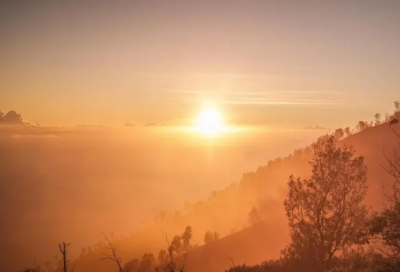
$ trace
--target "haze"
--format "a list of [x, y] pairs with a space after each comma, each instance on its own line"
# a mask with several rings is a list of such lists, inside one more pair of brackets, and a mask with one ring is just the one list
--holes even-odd
[[[0, 217], [4, 254], [0, 254], [0, 271], [16, 271], [38, 265], [47, 272], [53, 272], [61, 241], [71, 242], [71, 262], [78, 264], [75, 271], [114, 271], [115, 267], [95, 264], [95, 259], [80, 252], [92, 245], [102, 248], [103, 232], [121, 245], [125, 261], [140, 257], [147, 252], [157, 254], [165, 245], [164, 232], [171, 236], [182, 234], [187, 225], [193, 228], [193, 245], [199, 245], [197, 256], [193, 253], [192, 265], [198, 269], [229, 269], [230, 262], [209, 257], [234, 247], [236, 261], [253, 265], [278, 256], [289, 238], [283, 202], [287, 192], [287, 183], [290, 175], [310, 176], [309, 160], [312, 153], [309, 146], [321, 136], [333, 132], [341, 141], [351, 143], [366, 160], [370, 187], [379, 190], [378, 180], [390, 180], [379, 167], [386, 162], [381, 150], [394, 148], [396, 138], [390, 134], [389, 126], [398, 116], [398, 107], [400, 79], [400, 2], [395, 0], [379, 1], [366, 0], [342, 1], [238, 1], [146, 1], [138, 0], [122, 2], [100, 1], [16, 1], [0, 2]], [[263, 233], [262, 239], [276, 239], [268, 249], [254, 249], [252, 256], [240, 242], [249, 239], [253, 245], [261, 239], [258, 233]], [[207, 230], [226, 239], [212, 248], [202, 247]], [[377, 211], [381, 208], [381, 194], [370, 190], [366, 201]], [[266, 229], [250, 229], [255, 225], [253, 208], [259, 212]], [[200, 265], [206, 259], [210, 267]]]

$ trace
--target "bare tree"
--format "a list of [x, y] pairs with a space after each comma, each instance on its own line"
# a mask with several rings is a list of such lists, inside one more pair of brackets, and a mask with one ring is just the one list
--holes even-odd
[[[168, 260], [164, 267], [162, 267], [160, 268], [167, 272], [174, 272], [179, 271], [176, 263], [175, 256], [174, 252], [175, 250], [173, 246], [169, 240], [167, 234], [165, 234], [165, 237], [167, 245], [169, 261]], [[184, 271], [184, 267], [182, 267], [180, 271]], [[156, 268], [157, 271], [159, 271], [159, 268]]]
[[[164, 250], [160, 251], [159, 260], [160, 262], [159, 267], [156, 268], [156, 271], [160, 271], [162, 270], [166, 272], [184, 272], [186, 269], [186, 265], [187, 255], [191, 248], [190, 241], [192, 237], [192, 230], [191, 226], [187, 226], [184, 232], [181, 236], [175, 236], [173, 241], [170, 242], [167, 234], [165, 232], [165, 238], [167, 245], [167, 252], [163, 251]], [[180, 254], [182, 259], [180, 267], [177, 263], [177, 258]], [[183, 246], [181, 241], [178, 237], [183, 240]]]
[[99, 256], [100, 261], [107, 260], [114, 262], [118, 267], [118, 271], [121, 272], [123, 271], [122, 264], [122, 259], [117, 256], [117, 246], [113, 245], [104, 232], [103, 235], [108, 245], [108, 249], [111, 251], [108, 253], [104, 252], [101, 252], [100, 257]]
[[[59, 244], [59, 249], [62, 255], [62, 263], [61, 267], [63, 272], [68, 272], [68, 265], [67, 252], [67, 248], [72, 244], [70, 243], [66, 244], [64, 241], [62, 244]], [[71, 270], [71, 272], [75, 271], [74, 270], [74, 266]]]
[[230, 259], [231, 265], [231, 266], [229, 270], [227, 271], [229, 271], [235, 272], [239, 269], [241, 268], [235, 265], [237, 264], [235, 264], [233, 259], [229, 254], [228, 256], [229, 261]]

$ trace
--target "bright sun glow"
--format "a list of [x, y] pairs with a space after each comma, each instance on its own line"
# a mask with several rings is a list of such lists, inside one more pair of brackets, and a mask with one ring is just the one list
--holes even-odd
[[208, 135], [214, 135], [219, 134], [223, 132], [225, 127], [223, 117], [221, 113], [218, 109], [212, 108], [208, 108], [202, 110], [197, 120], [197, 123], [196, 130], [200, 133]]

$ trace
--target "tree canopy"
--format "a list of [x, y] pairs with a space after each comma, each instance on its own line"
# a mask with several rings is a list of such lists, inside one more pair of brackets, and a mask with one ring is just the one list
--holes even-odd
[[367, 213], [367, 209], [362, 203], [367, 191], [366, 179], [367, 169], [361, 156], [356, 157], [353, 147], [347, 146], [339, 146], [336, 138], [333, 134], [319, 138], [313, 146], [313, 157], [310, 162], [312, 169], [311, 179], [302, 179], [291, 176], [288, 185], [289, 191], [284, 204], [290, 227], [291, 243], [283, 252], [284, 256], [307, 266], [311, 266], [318, 271], [328, 266], [335, 254], [346, 251], [351, 245], [365, 243], [365, 225]]

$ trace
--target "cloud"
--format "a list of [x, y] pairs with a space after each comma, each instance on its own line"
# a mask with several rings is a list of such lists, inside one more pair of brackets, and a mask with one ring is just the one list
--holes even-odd
[[91, 125], [85, 124], [81, 124], [76, 126], [79, 128], [101, 128], [104, 126], [100, 125]]
[[13, 125], [27, 125], [30, 123], [24, 122], [24, 121], [21, 115], [17, 113], [18, 112], [11, 110], [13, 111], [10, 111], [5, 114], [1, 111], [0, 112], [0, 124]]
[[[285, 106], [318, 107], [335, 106], [333, 107], [348, 106], [353, 104], [343, 100], [334, 93], [330, 92], [316, 91], [278, 90], [264, 91], [259, 91], [250, 91], [252, 92], [238, 91], [232, 92], [227, 95], [223, 101], [227, 104], [239, 105], [268, 106]], [[316, 95], [321, 98], [316, 99]]]
[[330, 128], [326, 128], [319, 125], [314, 125], [316, 126], [307, 126], [302, 129], [317, 130], [327, 130]]
[[124, 127], [133, 127], [136, 126], [131, 123], [126, 123], [125, 122]]

